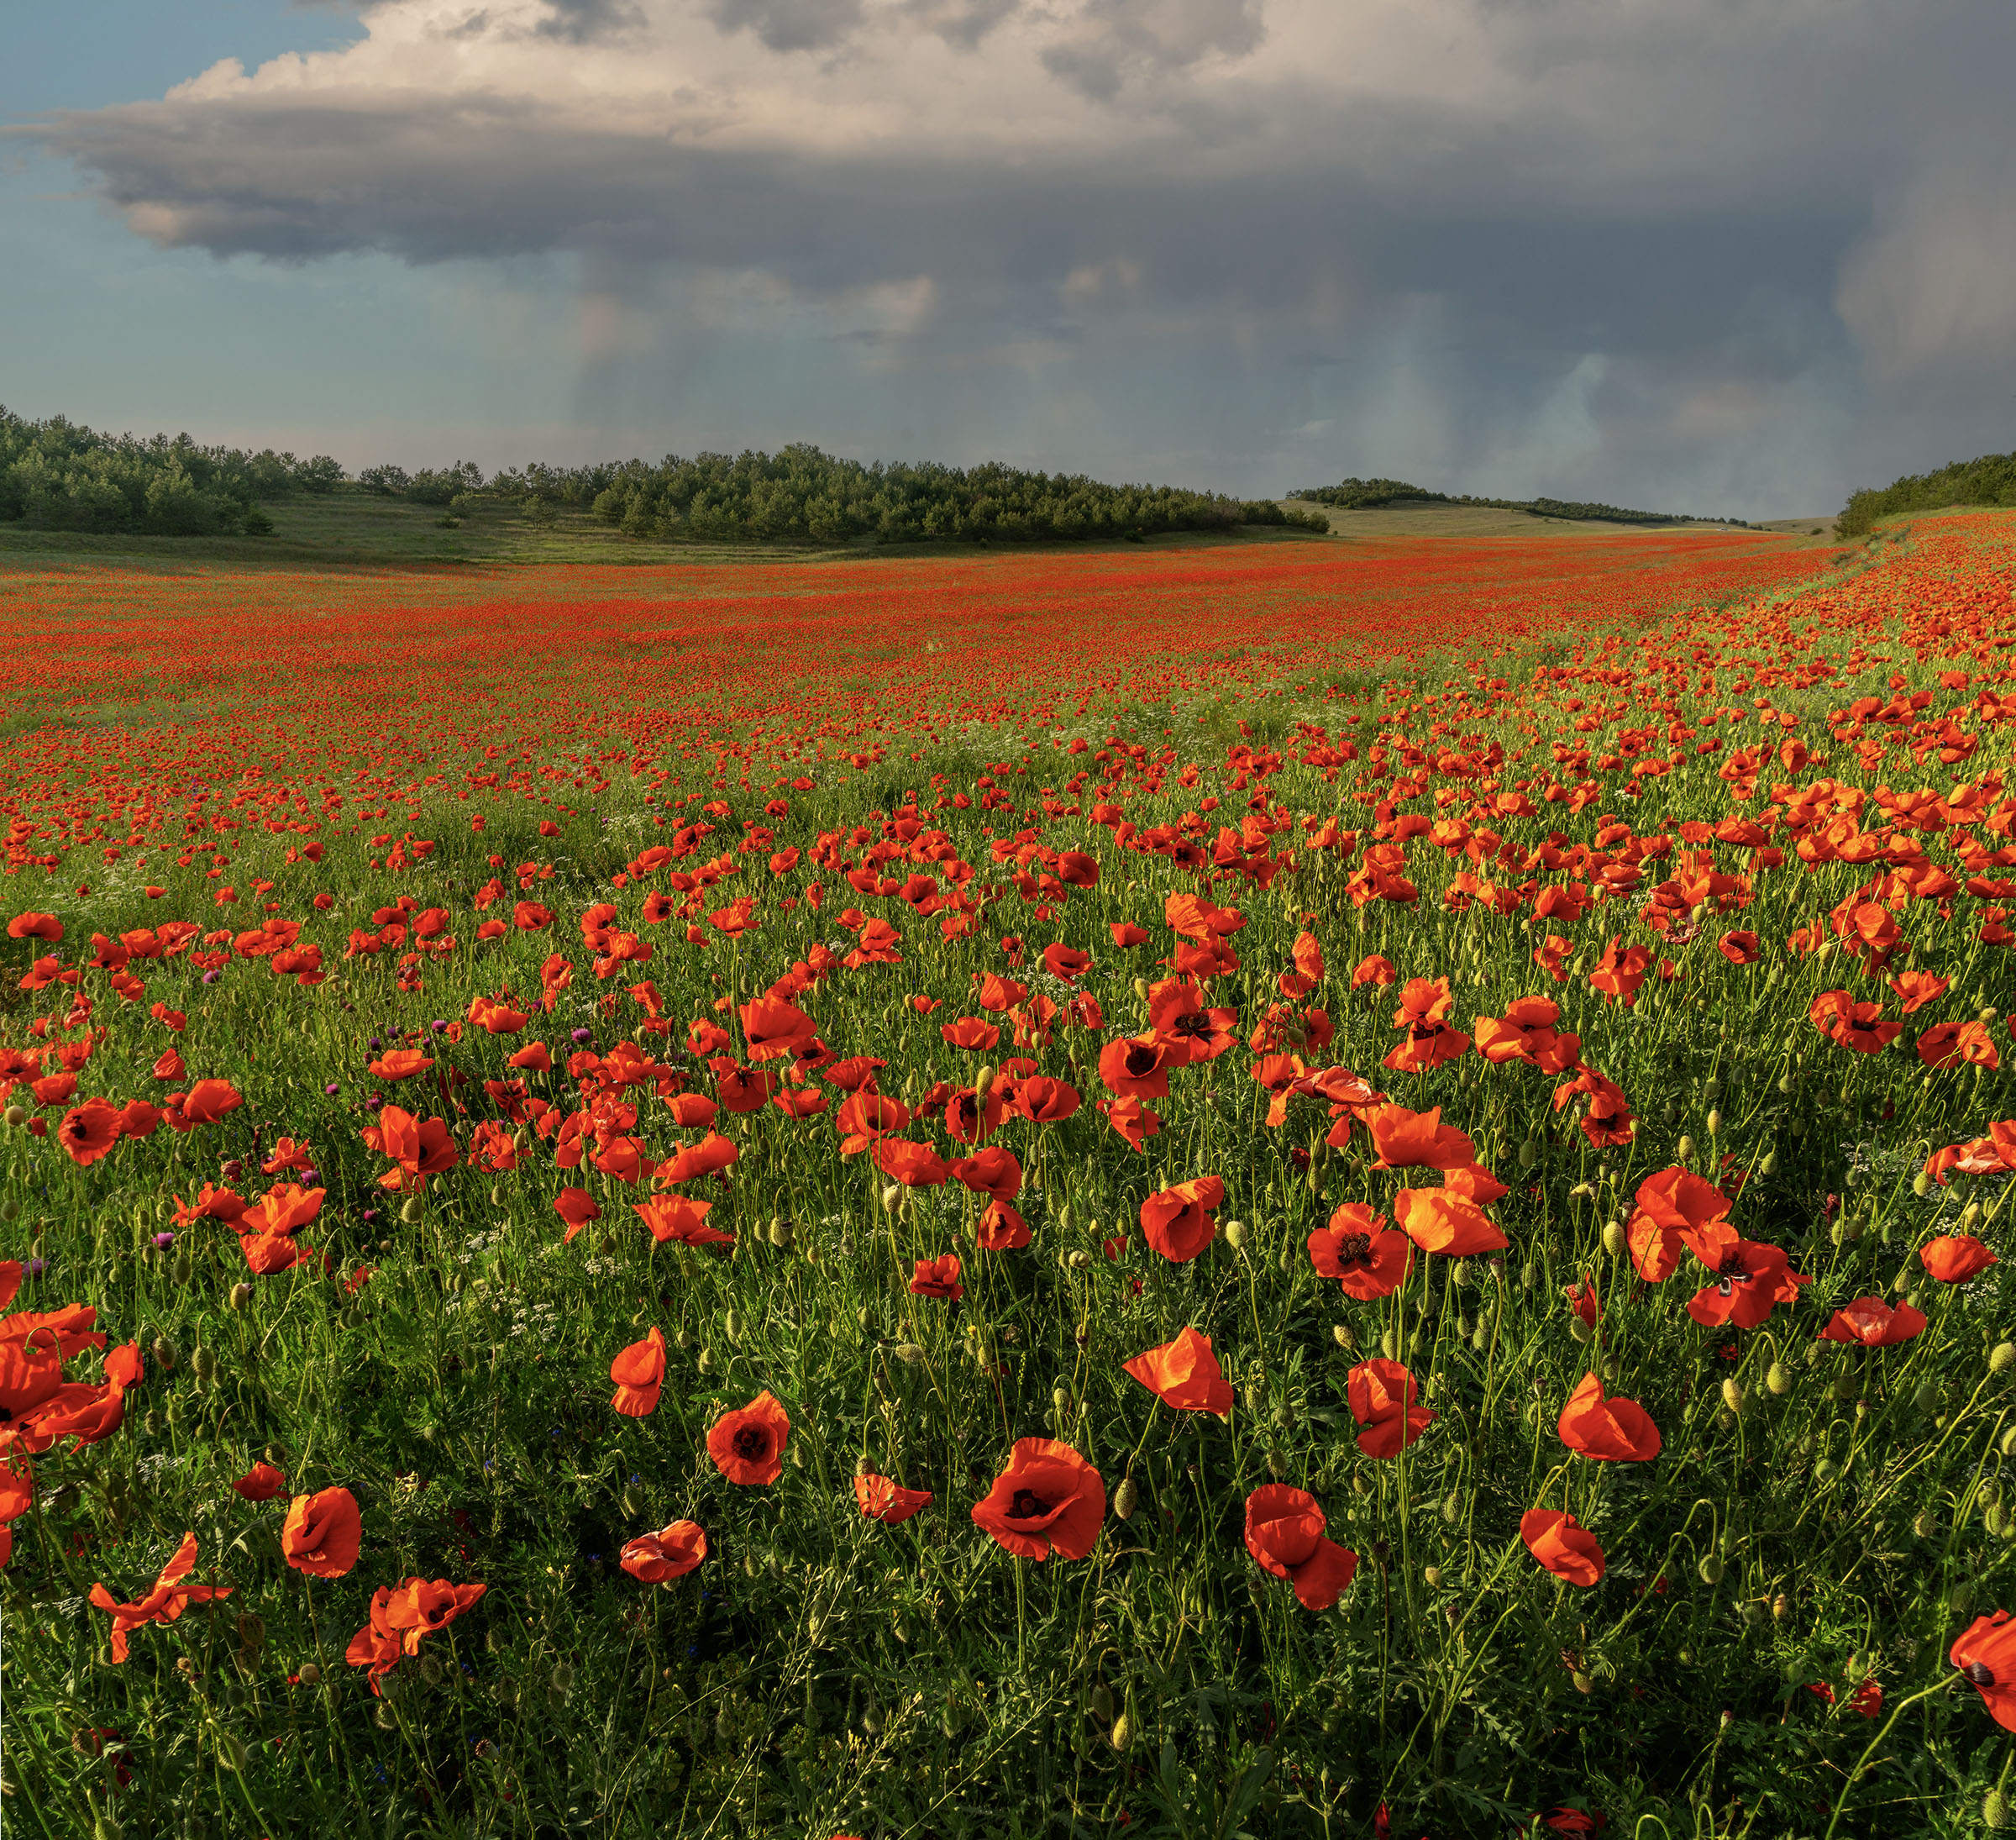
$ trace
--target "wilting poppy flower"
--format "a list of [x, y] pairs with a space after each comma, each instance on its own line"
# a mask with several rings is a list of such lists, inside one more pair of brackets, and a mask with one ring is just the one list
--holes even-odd
[[618, 1558], [624, 1570], [645, 1583], [669, 1584], [696, 1569], [708, 1553], [707, 1538], [699, 1524], [690, 1520], [679, 1520], [656, 1532], [638, 1536], [623, 1544]]
[[1311, 1231], [1305, 1242], [1314, 1268], [1320, 1275], [1338, 1279], [1345, 1294], [1361, 1301], [1390, 1295], [1405, 1278], [1411, 1264], [1412, 1246], [1405, 1235], [1386, 1226], [1384, 1218], [1363, 1203], [1348, 1202], [1334, 1210], [1327, 1226]]
[[1906, 1302], [1892, 1307], [1877, 1297], [1865, 1296], [1838, 1309], [1819, 1336], [1822, 1339], [1870, 1347], [1890, 1347], [1914, 1338], [1928, 1326], [1926, 1316]]
[[1964, 1284], [1990, 1265], [1998, 1262], [1998, 1258], [1982, 1241], [1968, 1234], [1957, 1234], [1933, 1238], [1918, 1254], [1926, 1271], [1938, 1281], [1947, 1284]]
[[1533, 1509], [1521, 1516], [1520, 1536], [1541, 1565], [1572, 1585], [1585, 1588], [1595, 1585], [1603, 1577], [1606, 1564], [1599, 1544], [1571, 1515], [1557, 1510]]
[[783, 1454], [790, 1430], [789, 1417], [778, 1401], [766, 1390], [748, 1406], [726, 1412], [707, 1433], [707, 1448], [713, 1462], [728, 1480], [740, 1485], [768, 1485], [781, 1474]]
[[1140, 1206], [1140, 1222], [1148, 1244], [1173, 1262], [1187, 1262], [1195, 1258], [1214, 1238], [1216, 1231], [1213, 1212], [1224, 1201], [1224, 1182], [1215, 1175], [1195, 1178], [1147, 1196]]
[[1361, 1428], [1356, 1442], [1366, 1455], [1382, 1459], [1394, 1456], [1421, 1436], [1437, 1415], [1415, 1404], [1419, 1385], [1409, 1370], [1399, 1361], [1375, 1358], [1352, 1367], [1347, 1375], [1347, 1401], [1353, 1417]]
[[286, 1479], [281, 1470], [261, 1460], [245, 1475], [231, 1481], [230, 1487], [248, 1502], [258, 1503], [271, 1499], [285, 1490]]
[[609, 1372], [617, 1388], [611, 1401], [617, 1412], [632, 1417], [644, 1417], [654, 1412], [660, 1397], [666, 1361], [666, 1346], [662, 1330], [654, 1325], [646, 1338], [623, 1348], [612, 1360]]
[[909, 1288], [911, 1294], [955, 1301], [963, 1296], [963, 1286], [959, 1281], [962, 1267], [957, 1254], [947, 1254], [937, 1258], [916, 1260]]
[[1015, 1556], [1042, 1561], [1053, 1553], [1069, 1559], [1084, 1559], [1098, 1539], [1107, 1498], [1100, 1473], [1068, 1443], [1032, 1437], [1016, 1442], [1009, 1464], [996, 1479], [989, 1495], [972, 1509], [971, 1519]]
[[2000, 1610], [1979, 1617], [1954, 1640], [1949, 1652], [1949, 1661], [1975, 1686], [1992, 1717], [2005, 1728], [2016, 1732], [2016, 1625], [2007, 1611]]
[[102, 1099], [93, 1098], [66, 1113], [54, 1133], [74, 1163], [85, 1167], [102, 1159], [113, 1149], [122, 1133], [121, 1112]]
[[862, 1515], [890, 1525], [898, 1524], [916, 1514], [933, 1499], [932, 1491], [901, 1488], [888, 1477], [872, 1472], [857, 1474], [853, 1480], [854, 1492]]
[[1708, 1327], [1732, 1323], [1740, 1327], [1756, 1327], [1767, 1321], [1776, 1304], [1796, 1302], [1798, 1285], [1812, 1280], [1789, 1270], [1788, 1255], [1779, 1248], [1741, 1238], [1726, 1221], [1717, 1221], [1685, 1236], [1689, 1248], [1715, 1275], [1715, 1281], [1703, 1288], [1688, 1305], [1689, 1315]]
[[589, 1223], [601, 1217], [601, 1210], [586, 1190], [570, 1185], [562, 1188], [552, 1204], [566, 1224], [565, 1243], [569, 1243]]
[[1557, 1429], [1562, 1442], [1575, 1453], [1596, 1460], [1645, 1462], [1656, 1458], [1662, 1448], [1661, 1433], [1641, 1406], [1629, 1400], [1605, 1397], [1598, 1375], [1591, 1373], [1577, 1386], [1560, 1415]]
[[1270, 1575], [1290, 1580], [1303, 1606], [1315, 1612], [1331, 1607], [1352, 1580], [1358, 1555], [1324, 1537], [1326, 1517], [1313, 1495], [1280, 1483], [1268, 1483], [1252, 1492], [1246, 1503], [1245, 1542], [1251, 1556]]
[[1440, 1123], [1441, 1107], [1418, 1113], [1394, 1103], [1371, 1107], [1362, 1114], [1373, 1138], [1379, 1159], [1374, 1167], [1388, 1169], [1421, 1166], [1446, 1170], [1473, 1164], [1477, 1154], [1472, 1140], [1458, 1128]]
[[1449, 1187], [1438, 1190], [1401, 1190], [1394, 1197], [1394, 1215], [1402, 1230], [1424, 1251], [1462, 1258], [1505, 1248], [1509, 1242], [1490, 1221], [1479, 1206]]
[[160, 1569], [154, 1586], [136, 1602], [119, 1603], [102, 1583], [94, 1584], [89, 1596], [93, 1606], [111, 1614], [113, 1622], [110, 1640], [111, 1657], [115, 1664], [128, 1659], [129, 1632], [149, 1623], [169, 1623], [179, 1619], [188, 1603], [207, 1601], [229, 1595], [232, 1588], [183, 1585], [181, 1581], [196, 1566], [197, 1541], [193, 1532], [186, 1532], [176, 1552]]
[[353, 1493], [345, 1487], [333, 1487], [293, 1499], [281, 1529], [281, 1550], [288, 1565], [312, 1576], [334, 1578], [347, 1575], [357, 1563], [361, 1538], [361, 1514]]
[[1190, 1412], [1208, 1412], [1224, 1417], [1233, 1409], [1234, 1394], [1215, 1355], [1211, 1338], [1187, 1325], [1172, 1341], [1148, 1349], [1123, 1364], [1126, 1371], [1173, 1409]]

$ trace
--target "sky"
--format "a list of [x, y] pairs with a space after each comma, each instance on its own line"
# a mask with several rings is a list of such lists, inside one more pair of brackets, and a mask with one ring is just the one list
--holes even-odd
[[1551, 496], [1760, 519], [1834, 511], [1851, 489], [2016, 443], [2016, 11], [2002, 0], [71, 0], [0, 17], [0, 402], [19, 414], [336, 455], [349, 465], [567, 461], [812, 443], [858, 458], [985, 460], [1258, 495], [1373, 474], [1477, 495]]

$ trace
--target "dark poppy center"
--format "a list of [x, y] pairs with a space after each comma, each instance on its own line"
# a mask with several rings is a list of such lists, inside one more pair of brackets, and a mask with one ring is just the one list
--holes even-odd
[[1011, 1504], [1009, 1519], [1026, 1521], [1040, 1519], [1050, 1512], [1053, 1505], [1029, 1489], [1020, 1489], [1015, 1493]]
[[1208, 1019], [1201, 1012], [1187, 1012], [1174, 1018], [1170, 1026], [1171, 1031], [1179, 1035], [1194, 1037], [1209, 1035], [1211, 1028]]
[[1356, 1264], [1370, 1262], [1372, 1242], [1369, 1235], [1360, 1233], [1347, 1234], [1340, 1242], [1337, 1249], [1338, 1262], [1341, 1264]]
[[1747, 1270], [1740, 1254], [1731, 1252], [1725, 1257], [1719, 1269], [1718, 1294], [1725, 1297], [1731, 1295], [1735, 1287], [1751, 1281], [1753, 1275]]
[[1991, 1669], [1985, 1663], [1977, 1660], [1966, 1664], [1961, 1670], [1971, 1683], [1980, 1688], [1988, 1688], [1996, 1685], [1996, 1679]]
[[744, 1426], [733, 1435], [732, 1446], [738, 1456], [746, 1462], [756, 1462], [767, 1456], [769, 1448], [769, 1436], [766, 1431], [758, 1427]]
[[1126, 1072], [1131, 1076], [1139, 1077], [1152, 1072], [1158, 1065], [1158, 1055], [1154, 1048], [1141, 1045], [1133, 1045], [1128, 1049], [1125, 1061]]

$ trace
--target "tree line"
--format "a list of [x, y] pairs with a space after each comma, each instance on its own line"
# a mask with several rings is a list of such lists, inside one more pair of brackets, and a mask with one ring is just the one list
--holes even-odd
[[1924, 475], [1902, 476], [1883, 489], [1862, 489], [1851, 494], [1835, 527], [1837, 537], [1846, 539], [1864, 535], [1880, 518], [1956, 506], [2016, 506], [2016, 453], [1984, 455], [1971, 460], [1954, 462]]
[[1691, 514], [1645, 512], [1594, 502], [1562, 501], [1545, 497], [1524, 501], [1443, 494], [1396, 480], [1350, 478], [1334, 486], [1298, 489], [1289, 497], [1347, 509], [1373, 508], [1405, 503], [1440, 503], [1521, 512], [1538, 517], [1641, 525], [1710, 523], [1748, 528], [1746, 521], [1732, 518], [1699, 518]]
[[340, 464], [326, 455], [300, 460], [292, 454], [201, 445], [186, 434], [140, 437], [99, 432], [60, 417], [30, 422], [0, 406], [0, 519], [48, 529], [186, 535], [270, 531], [272, 524], [260, 503], [299, 493], [333, 492], [345, 476]]

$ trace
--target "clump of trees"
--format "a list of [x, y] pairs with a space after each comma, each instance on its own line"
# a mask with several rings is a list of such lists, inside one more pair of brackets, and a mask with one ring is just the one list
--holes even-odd
[[45, 529], [186, 535], [239, 532], [265, 534], [273, 527], [261, 504], [300, 493], [333, 492], [345, 476], [340, 464], [325, 455], [299, 460], [293, 454], [201, 445], [186, 434], [113, 435], [57, 417], [31, 422], [0, 407], [0, 519]]
[[1860, 490], [1852, 494], [1835, 525], [1836, 536], [1845, 539], [1864, 535], [1880, 518], [1956, 506], [2016, 507], [2016, 453], [1984, 455], [1971, 460], [1953, 462], [1926, 475], [1902, 476], [1885, 488]]
[[1373, 508], [1404, 503], [1441, 503], [1522, 512], [1538, 517], [1641, 525], [1666, 525], [1692, 523], [1714, 523], [1748, 528], [1746, 521], [1731, 518], [1699, 518], [1693, 515], [1636, 511], [1596, 502], [1568, 502], [1546, 497], [1520, 501], [1441, 493], [1396, 480], [1349, 478], [1333, 486], [1298, 489], [1289, 497], [1348, 509]]
[[585, 496], [595, 517], [633, 535], [696, 540], [795, 540], [835, 544], [864, 538], [887, 543], [1055, 540], [1141, 537], [1173, 531], [1223, 531], [1244, 524], [1327, 530], [1320, 514], [1169, 486], [1106, 485], [1082, 476], [1026, 471], [994, 462], [965, 469], [923, 463], [864, 463], [830, 456], [813, 445], [793, 444], [776, 453], [707, 454], [557, 474], [548, 469], [527, 470], [526, 489], [570, 503]]

